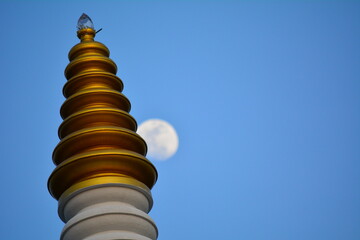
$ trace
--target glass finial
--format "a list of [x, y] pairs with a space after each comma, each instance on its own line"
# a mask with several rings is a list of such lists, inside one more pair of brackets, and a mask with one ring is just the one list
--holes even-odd
[[83, 13], [79, 19], [78, 21], [77, 28], [79, 30], [83, 29], [90, 28], [94, 30], [94, 26], [92, 21], [88, 15], [84, 13]]

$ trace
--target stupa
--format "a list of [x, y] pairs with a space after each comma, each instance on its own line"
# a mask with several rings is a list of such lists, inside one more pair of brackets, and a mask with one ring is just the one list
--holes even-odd
[[94, 40], [96, 33], [92, 22], [88, 15], [84, 14], [79, 18], [77, 35], [80, 40], [70, 51], [68, 55], [70, 61], [65, 70], [65, 76], [67, 80], [63, 88], [63, 94], [66, 99], [60, 109], [60, 114], [63, 119], [58, 131], [60, 141], [53, 151], [52, 159], [56, 167], [49, 178], [48, 183], [49, 192], [58, 202], [58, 213], [60, 218], [65, 224], [60, 236], [61, 240], [115, 240], [125, 239], [142, 240], [157, 239], [158, 233], [156, 225], [148, 214], [152, 207], [153, 201], [150, 189], [154, 186], [157, 179], [157, 170], [150, 161], [146, 158], [147, 146], [144, 140], [136, 133], [137, 122], [129, 113], [131, 105], [129, 100], [122, 94], [123, 84], [120, 78], [116, 76], [117, 66], [109, 57], [110, 53], [107, 47], [103, 44]]

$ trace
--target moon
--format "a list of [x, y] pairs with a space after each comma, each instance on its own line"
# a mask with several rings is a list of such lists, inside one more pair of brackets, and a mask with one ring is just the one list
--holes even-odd
[[162, 161], [166, 160], [173, 156], [176, 152], [178, 148], [179, 143], [178, 136], [173, 126], [167, 122], [163, 120], [157, 119], [149, 119], [140, 124], [138, 128], [137, 132], [140, 136], [144, 138], [148, 146], [148, 155], [150, 158]]

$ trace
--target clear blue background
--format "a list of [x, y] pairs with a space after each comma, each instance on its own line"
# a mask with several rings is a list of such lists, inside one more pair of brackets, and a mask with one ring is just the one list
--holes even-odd
[[61, 122], [59, 110], [64, 98], [61, 93], [65, 80], [63, 72], [68, 63], [67, 54], [71, 47], [77, 43], [76, 28], [77, 20], [84, 11], [93, 19], [96, 29], [103, 28], [96, 39], [109, 47], [112, 59], [118, 64], [118, 76], [123, 79], [125, 86], [124, 93], [132, 102], [132, 114], [139, 123], [150, 118], [159, 118], [170, 122], [178, 131], [181, 144], [176, 155], [166, 162], [154, 162], [159, 172], [159, 179], [153, 190], [155, 205], [150, 214], [155, 220], [160, 231], [159, 240], [207, 239], [286, 240], [360, 240], [360, 3], [356, 1], [104, 1], [66, 1], [62, 2], [32, 1], [1, 1], [0, 6], [1, 127], [0, 156], [1, 171], [0, 180], [1, 239], [13, 240], [24, 239], [58, 239], [63, 225], [57, 215], [57, 203], [47, 192], [46, 181], [54, 167], [51, 160], [52, 151], [58, 142], [57, 129]]

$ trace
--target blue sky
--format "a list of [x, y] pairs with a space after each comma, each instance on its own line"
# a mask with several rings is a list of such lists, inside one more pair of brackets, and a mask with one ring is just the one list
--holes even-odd
[[360, 5], [358, 1], [109, 1], [0, 1], [1, 36], [0, 40], [1, 88], [1, 133], [0, 148], [2, 172], [0, 176], [1, 190], [0, 206], [2, 219], [0, 229], [1, 239], [58, 239], [63, 225], [57, 215], [57, 202], [48, 194], [46, 182], [54, 167], [51, 160], [52, 151], [58, 142], [57, 129], [61, 122], [59, 110], [64, 98], [61, 92], [66, 79], [62, 73], [68, 63], [67, 53], [76, 42], [76, 21], [84, 11], [92, 18], [96, 29], [103, 28], [96, 38], [110, 49], [112, 58], [118, 65], [118, 75], [125, 84], [124, 93], [132, 103], [131, 113], [139, 123], [150, 118], [159, 118], [170, 122], [178, 132], [180, 144], [177, 154], [166, 162], [153, 162], [159, 171], [159, 179], [153, 190], [155, 205], [150, 214], [155, 220], [159, 229], [159, 240], [201, 239], [292, 240], [354, 240], [360, 238]]

